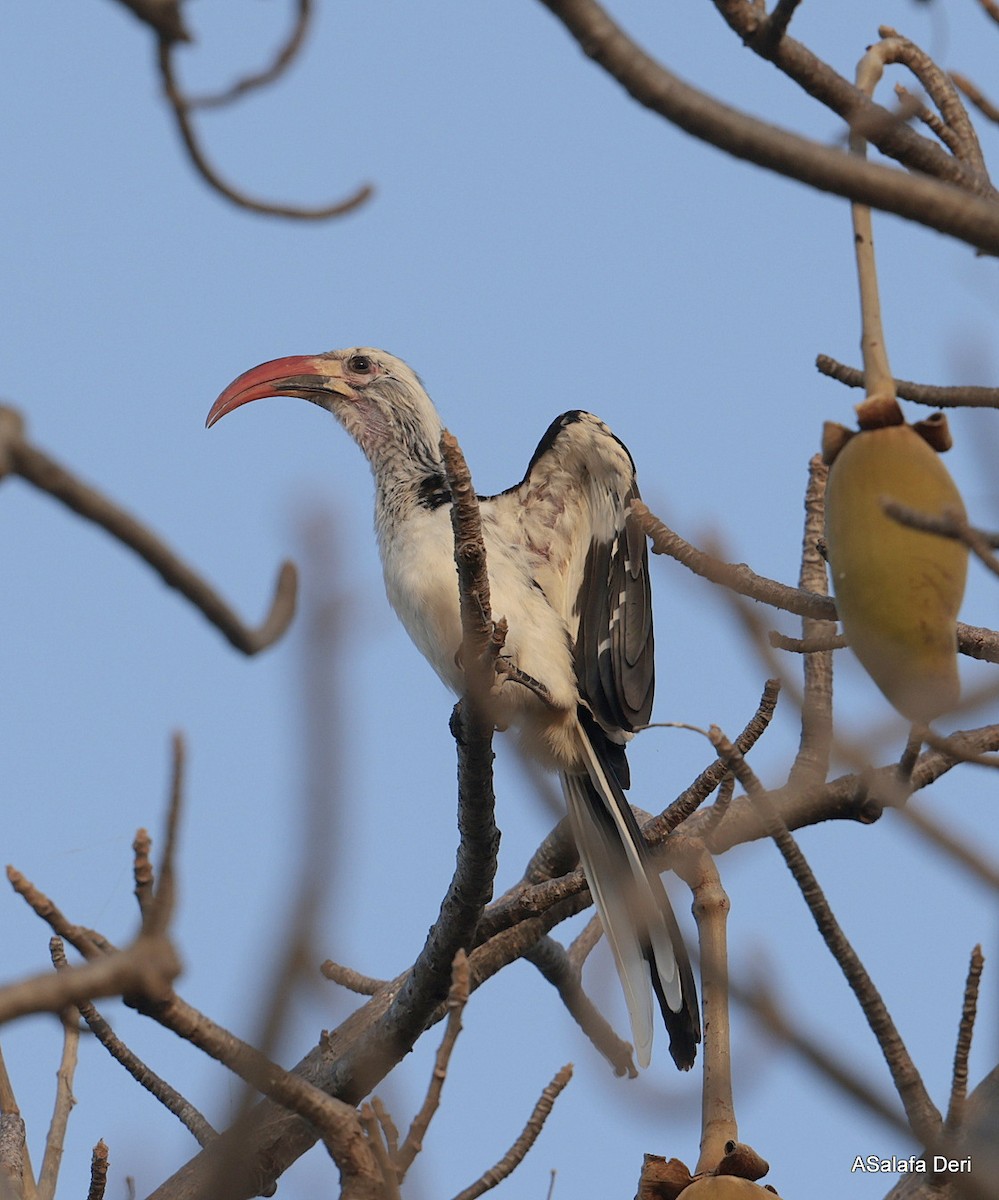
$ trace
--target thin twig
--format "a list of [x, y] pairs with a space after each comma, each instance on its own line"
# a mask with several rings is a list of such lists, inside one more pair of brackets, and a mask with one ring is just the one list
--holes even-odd
[[107, 1144], [100, 1139], [93, 1149], [91, 1162], [90, 1183], [87, 1200], [104, 1200], [109, 1166], [109, 1154]]
[[[827, 649], [806, 655], [803, 664], [803, 689], [799, 748], [789, 774], [788, 786], [804, 788], [824, 781], [828, 773], [833, 736], [832, 698], [833, 660], [831, 651]], [[828, 469], [819, 454], [810, 459], [808, 481], [804, 501], [805, 515], [799, 588], [814, 594], [828, 594], [828, 577], [825, 560], [819, 551], [818, 544], [824, 530], [824, 500]], [[835, 632], [835, 625], [805, 617], [802, 621], [802, 641], [807, 643]]]
[[361, 974], [355, 970], [328, 959], [321, 962], [320, 971], [324, 977], [357, 994], [372, 996], [385, 986], [385, 980]]
[[291, 31], [285, 41], [276, 52], [269, 66], [261, 71], [249, 74], [238, 80], [229, 87], [218, 93], [186, 97], [187, 109], [206, 109], [223, 107], [254, 90], [274, 82], [290, 67], [305, 44], [312, 14], [312, 0], [295, 0], [297, 11]]
[[[694, 573], [735, 593], [796, 615], [834, 622], [838, 618], [832, 597], [813, 594], [756, 574], [745, 564], [728, 563], [686, 541], [657, 517], [641, 501], [632, 501], [632, 511], [651, 541], [653, 553], [666, 555], [681, 563]], [[999, 663], [999, 632], [985, 628], [970, 626], [959, 622], [957, 626], [959, 652], [979, 660]]]
[[371, 1107], [378, 1121], [386, 1147], [390, 1155], [394, 1157], [398, 1153], [399, 1143], [399, 1131], [387, 1108], [378, 1096], [374, 1095], [371, 1100]]
[[972, 951], [966, 981], [954, 1061], [951, 1089], [945, 1125], [947, 1132], [959, 1137], [964, 1127], [969, 1072], [968, 1063], [977, 1013], [980, 982], [985, 960], [980, 945], [976, 945]]
[[[365, 1104], [360, 1107], [359, 1118], [368, 1145], [374, 1156], [380, 1178], [376, 1186], [375, 1194], [378, 1200], [401, 1200], [399, 1182], [384, 1139], [380, 1124], [371, 1104]], [[340, 1194], [347, 1200], [348, 1196], [347, 1189], [343, 1189]], [[364, 1192], [365, 1197], [370, 1193]]]
[[934, 820], [920, 808], [910, 803], [896, 810], [900, 818], [936, 848], [952, 858], [962, 871], [972, 874], [988, 887], [999, 891], [999, 866], [977, 848], [976, 844], [957, 837], [949, 825]]
[[896, 84], [894, 90], [895, 94], [899, 101], [899, 115], [901, 120], [908, 120], [915, 116], [932, 131], [947, 147], [955, 156], [961, 152], [962, 146], [960, 138], [941, 116], [926, 105], [901, 84]]
[[999, 123], [999, 109], [981, 90], [978, 86], [966, 76], [956, 72], [952, 72], [950, 77], [954, 84], [982, 114], [987, 119], [995, 123]]
[[[256, 628], [245, 625], [214, 589], [183, 562], [152, 531], [106, 497], [79, 479], [20, 435], [11, 437], [11, 430], [24, 428], [17, 413], [0, 407], [0, 429], [7, 434], [0, 449], [0, 463], [81, 516], [103, 528], [117, 540], [131, 549], [156, 571], [167, 585], [178, 590], [238, 649], [251, 656], [269, 646], [283, 635], [294, 615], [297, 581], [296, 568], [289, 562], [283, 563], [279, 573], [270, 611], [262, 624]], [[1, 419], [11, 413], [17, 421]]]
[[746, 761], [717, 727], [711, 727], [711, 740], [720, 754], [726, 757], [760, 815], [768, 835], [773, 839], [793, 876], [824, 940], [857, 998], [882, 1051], [913, 1131], [925, 1145], [937, 1140], [941, 1130], [941, 1119], [877, 989], [836, 919], [814, 875], [790, 832]]
[[566, 1064], [556, 1074], [539, 1099], [521, 1134], [501, 1160], [488, 1170], [474, 1183], [456, 1195], [454, 1200], [474, 1200], [506, 1179], [523, 1160], [535, 1142], [557, 1098], [570, 1081], [573, 1071], [571, 1064]]
[[[80, 1015], [95, 1036], [116, 1061], [120, 1063], [139, 1084], [147, 1090], [188, 1128], [200, 1145], [204, 1146], [219, 1135], [199, 1111], [183, 1096], [154, 1072], [123, 1042], [117, 1037], [106, 1020], [88, 1000], [78, 1004]], [[58, 970], [68, 966], [61, 938], [53, 937], [51, 949], [53, 961]]]
[[[893, 379], [896, 394], [903, 399], [935, 408], [960, 407], [980, 407], [994, 408], [999, 407], [999, 389], [975, 385], [943, 386], [923, 384], [903, 379]], [[845, 365], [827, 355], [816, 356], [816, 367], [819, 372], [848, 386], [856, 388], [863, 387], [863, 372], [856, 368]]]
[[70, 1010], [63, 1021], [63, 1049], [60, 1065], [57, 1071], [57, 1087], [55, 1103], [46, 1139], [43, 1161], [39, 1174], [37, 1193], [39, 1200], [54, 1200], [63, 1153], [70, 1111], [76, 1102], [72, 1092], [72, 1087], [78, 1055], [80, 1033], [76, 1010]]
[[221, 177], [205, 155], [196, 136], [189, 114], [190, 106], [176, 80], [173, 64], [173, 46], [168, 40], [161, 38], [158, 44], [158, 61], [164, 94], [174, 115], [177, 127], [191, 163], [204, 180], [217, 192], [238, 206], [257, 213], [302, 220], [324, 220], [345, 215], [366, 202], [373, 193], [373, 188], [365, 183], [344, 200], [318, 207], [310, 207], [276, 204], [255, 199], [235, 188]]
[[469, 996], [469, 969], [467, 956], [463, 950], [458, 950], [452, 968], [452, 981], [447, 1000], [447, 1020], [443, 1037], [438, 1048], [430, 1083], [422, 1105], [412, 1122], [405, 1138], [393, 1160], [397, 1180], [401, 1181], [422, 1149], [424, 1137], [438, 1108], [452, 1053], [462, 1028], [462, 1015]]
[[[844, 635], [826, 632], [812, 635], [807, 638], [795, 638], [773, 630], [768, 633], [768, 643], [772, 648], [805, 655], [811, 655], [846, 648], [848, 643]], [[830, 623], [825, 623], [827, 628]]]
[[999, 559], [992, 553], [994, 536], [971, 526], [962, 512], [950, 508], [942, 513], [923, 513], [885, 496], [881, 501], [882, 509], [887, 515], [901, 524], [917, 530], [960, 541], [969, 548], [989, 571], [999, 577]]
[[150, 858], [152, 840], [147, 830], [141, 827], [137, 832], [132, 844], [133, 854], [133, 877], [135, 884], [134, 892], [141, 915], [145, 915], [153, 901], [155, 878], [154, 871]]
[[[651, 846], [659, 846], [669, 834], [693, 814], [729, 773], [729, 766], [725, 758], [719, 757], [695, 779], [691, 785], [658, 817], [643, 826], [643, 834]], [[736, 744], [742, 754], [748, 754], [769, 726], [775, 712], [780, 690], [780, 680], [770, 678], [765, 684], [756, 712], [736, 739]], [[716, 812], [709, 820], [712, 830], [717, 826], [719, 817]], [[698, 835], [707, 840], [702, 830]]]
[[785, 36], [793, 15], [802, 0], [778, 0], [774, 8], [765, 21], [763, 31], [761, 36], [763, 40], [770, 43], [771, 49], [767, 52], [772, 53], [772, 48]]
[[[552, 937], [544, 937], [524, 955], [555, 989], [570, 1015], [597, 1050], [609, 1061], [616, 1076], [636, 1078], [638, 1073], [634, 1063], [631, 1045], [619, 1037], [583, 990], [580, 974], [581, 964], [577, 966], [576, 959]], [[587, 926], [599, 938], [602, 929], [597, 918]]]

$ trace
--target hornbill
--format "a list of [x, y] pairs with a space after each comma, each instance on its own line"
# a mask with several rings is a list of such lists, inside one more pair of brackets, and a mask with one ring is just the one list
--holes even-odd
[[[627, 1003], [638, 1062], [650, 1063], [655, 992], [670, 1036], [670, 1053], [680, 1070], [692, 1067], [700, 1034], [695, 984], [680, 930], [624, 790], [630, 783], [625, 747], [635, 728], [649, 722], [654, 686], [652, 613], [645, 537], [629, 510], [638, 493], [634, 464], [626, 448], [597, 417], [577, 409], [555, 419], [539, 444], [520, 484], [479, 501], [493, 611], [509, 622], [503, 654], [513, 670], [497, 678], [495, 725], [519, 729], [526, 752], [559, 774], [581, 863], [615, 959]], [[442, 422], [419, 378], [405, 362], [377, 348], [354, 348], [269, 361], [241, 375], [221, 393], [208, 415], [207, 426], [250, 400], [277, 395], [299, 396], [329, 411], [361, 447], [371, 465], [376, 485], [375, 523], [388, 598], [412, 639], [447, 686], [460, 695], [465, 683], [457, 656], [462, 638], [448, 487], [439, 450]]]

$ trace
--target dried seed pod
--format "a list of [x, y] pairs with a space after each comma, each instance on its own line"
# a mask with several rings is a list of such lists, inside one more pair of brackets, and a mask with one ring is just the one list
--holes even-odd
[[863, 428], [837, 448], [827, 486], [825, 536], [838, 610], [847, 639], [856, 656], [894, 707], [910, 720], [926, 723], [955, 706], [959, 698], [956, 621], [965, 586], [969, 550], [958, 541], [906, 527], [885, 514], [881, 502], [888, 498], [919, 513], [940, 515], [949, 510], [965, 514], [960, 494], [936, 452], [921, 433], [907, 424]]

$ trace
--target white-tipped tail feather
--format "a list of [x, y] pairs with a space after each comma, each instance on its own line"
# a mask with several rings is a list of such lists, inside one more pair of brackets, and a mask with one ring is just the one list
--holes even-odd
[[599, 735], [592, 740], [582, 722], [581, 735], [588, 775], [560, 774], [580, 858], [616, 964], [628, 1008], [636, 1057], [643, 1068], [650, 1064], [653, 1035], [653, 995], [655, 991], [670, 1038], [670, 1052], [678, 1068], [685, 1071], [693, 1065], [700, 1032], [694, 983], [683, 940], [660, 878], [650, 860], [641, 831], [613, 771], [599, 751]]

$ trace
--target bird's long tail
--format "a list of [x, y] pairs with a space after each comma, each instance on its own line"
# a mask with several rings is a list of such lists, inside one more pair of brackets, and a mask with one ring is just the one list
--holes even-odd
[[652, 991], [656, 994], [670, 1040], [670, 1052], [679, 1070], [691, 1069], [701, 1035], [695, 984], [684, 942], [660, 877], [652, 865], [639, 826], [606, 754], [600, 753], [599, 737], [593, 738], [581, 727], [581, 741], [588, 774], [562, 773], [561, 778], [580, 859], [615, 960], [625, 994], [638, 1064], [645, 1067], [650, 1063], [653, 1034]]

